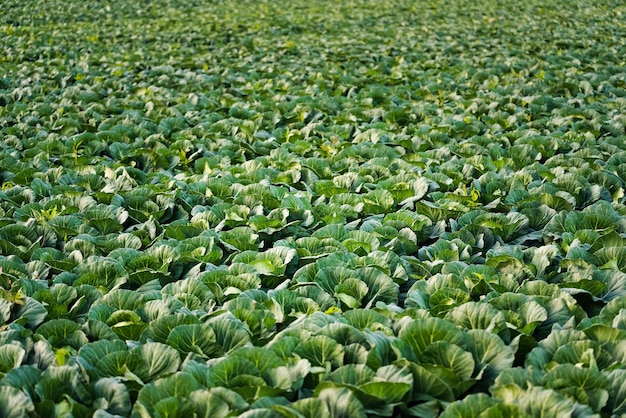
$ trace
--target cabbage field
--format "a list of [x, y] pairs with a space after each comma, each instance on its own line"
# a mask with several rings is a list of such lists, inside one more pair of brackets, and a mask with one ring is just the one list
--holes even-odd
[[0, 12], [0, 417], [264, 418], [461, 417], [624, 417], [626, 410], [626, 3], [619, 0], [390, 0], [136, 0], [2, 0]]

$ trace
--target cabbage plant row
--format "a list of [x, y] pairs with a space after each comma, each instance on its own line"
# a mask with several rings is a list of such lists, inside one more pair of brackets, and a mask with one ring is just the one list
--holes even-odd
[[618, 417], [626, 414], [626, 43], [626, 7], [622, 1], [460, 1], [358, 0], [330, 3], [319, 1], [111, 1], [7, 0], [0, 19], [0, 417], [288, 417]]

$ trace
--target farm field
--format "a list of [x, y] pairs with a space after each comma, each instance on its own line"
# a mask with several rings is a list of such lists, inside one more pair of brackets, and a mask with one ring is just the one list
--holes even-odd
[[626, 409], [626, 3], [617, 0], [581, 1], [358, 0], [222, 1], [187, 0], [123, 1], [3, 0], [0, 15], [0, 417], [264, 418], [381, 417], [622, 417]]

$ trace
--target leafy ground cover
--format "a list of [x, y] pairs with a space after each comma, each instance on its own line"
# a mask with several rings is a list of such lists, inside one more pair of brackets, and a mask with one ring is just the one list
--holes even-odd
[[0, 16], [0, 417], [364, 417], [368, 416], [465, 417], [615, 417], [626, 414], [626, 130], [626, 5], [619, 1], [373, 1], [139, 1], [79, 2], [8, 0]]

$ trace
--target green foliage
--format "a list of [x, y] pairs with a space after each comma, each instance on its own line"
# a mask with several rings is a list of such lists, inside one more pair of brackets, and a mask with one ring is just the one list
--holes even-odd
[[459, 2], [398, 0], [394, 2], [249, 1], [187, 2], [181, 0], [82, 2], [8, 0], [0, 16], [0, 417], [19, 417], [447, 417], [620, 416], [626, 414], [626, 199], [626, 87], [623, 73], [625, 4], [614, 0], [590, 2], [555, 0]]

